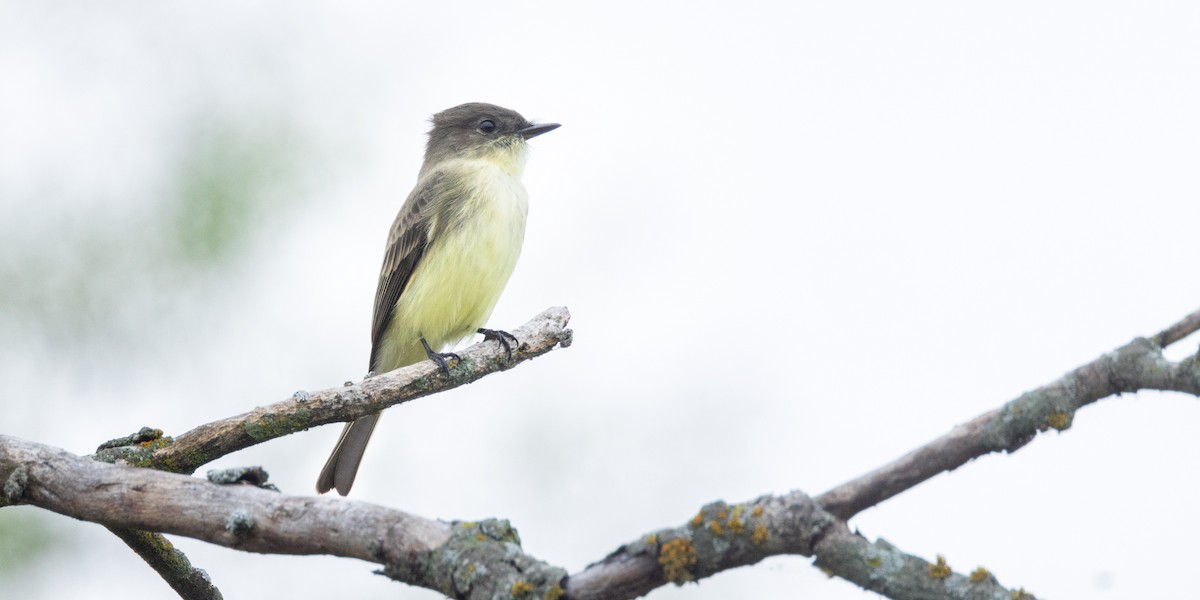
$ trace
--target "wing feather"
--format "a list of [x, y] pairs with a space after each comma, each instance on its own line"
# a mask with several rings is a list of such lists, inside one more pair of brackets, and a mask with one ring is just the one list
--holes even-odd
[[446, 177], [441, 173], [435, 172], [424, 178], [410, 194], [393, 223], [387, 244], [380, 273], [374, 308], [372, 330], [372, 345], [369, 368], [376, 371], [376, 363], [383, 339], [395, 307], [413, 273], [419, 264], [429, 243], [433, 219], [434, 199], [443, 186]]

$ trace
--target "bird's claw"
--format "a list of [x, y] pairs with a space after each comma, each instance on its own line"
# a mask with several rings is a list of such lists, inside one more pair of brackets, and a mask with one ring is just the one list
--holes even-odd
[[448, 360], [451, 359], [456, 363], [461, 361], [461, 357], [457, 354], [452, 352], [434, 352], [424, 338], [421, 338], [421, 342], [426, 352], [428, 358], [438, 366], [448, 379], [450, 378], [449, 365]]
[[494, 340], [498, 342], [505, 351], [508, 360], [512, 359], [512, 345], [510, 345], [510, 340], [513, 345], [519, 345], [519, 341], [517, 337], [508, 332], [500, 330], [495, 330], [483, 328], [479, 328], [477, 332], [483, 335], [485, 340]]

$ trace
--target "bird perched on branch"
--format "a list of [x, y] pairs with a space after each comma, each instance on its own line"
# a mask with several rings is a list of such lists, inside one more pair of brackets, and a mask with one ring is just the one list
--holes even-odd
[[[379, 374], [431, 358], [449, 377], [449, 361], [458, 359], [457, 355], [439, 351], [477, 332], [510, 350], [511, 334], [483, 328], [514, 268], [522, 247], [527, 213], [527, 194], [521, 180], [529, 139], [559, 127], [558, 123], [533, 124], [514, 111], [487, 103], [468, 103], [442, 111], [433, 117], [424, 159], [417, 183], [395, 218], [387, 242], [375, 299], [369, 370]], [[320, 494], [335, 488], [341, 496], [349, 493], [370, 436], [381, 414], [375, 413], [347, 424], [319, 477], [316, 488]]]

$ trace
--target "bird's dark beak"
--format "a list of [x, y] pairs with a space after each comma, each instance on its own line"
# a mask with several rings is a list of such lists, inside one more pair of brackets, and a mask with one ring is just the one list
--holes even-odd
[[560, 127], [560, 124], [554, 123], [548, 123], [544, 124], [533, 124], [519, 130], [516, 132], [526, 140], [530, 139], [547, 132], [551, 131]]

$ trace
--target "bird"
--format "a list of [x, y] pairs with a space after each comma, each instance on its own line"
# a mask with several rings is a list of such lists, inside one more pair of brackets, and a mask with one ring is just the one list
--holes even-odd
[[[557, 123], [532, 123], [515, 111], [487, 103], [473, 102], [452, 107], [434, 115], [418, 180], [391, 224], [377, 285], [371, 331], [370, 372], [379, 374], [430, 359], [449, 377], [449, 361], [458, 359], [457, 354], [439, 351], [477, 333], [500, 344], [511, 355], [510, 343], [518, 340], [507, 332], [484, 328], [515, 267], [522, 248], [529, 200], [521, 179], [527, 155], [528, 140], [560, 127]], [[348, 422], [319, 476], [316, 488], [322, 494], [334, 488], [342, 497], [349, 493], [371, 435], [381, 415], [376, 413]]]

